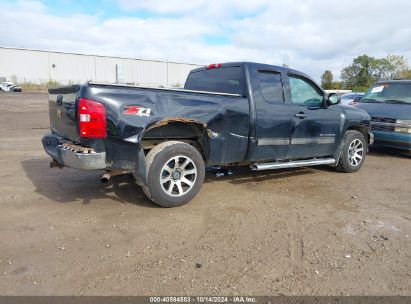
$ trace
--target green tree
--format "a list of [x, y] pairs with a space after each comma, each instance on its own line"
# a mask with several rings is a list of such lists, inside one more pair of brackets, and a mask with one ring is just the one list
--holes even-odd
[[393, 78], [394, 70], [394, 65], [386, 58], [383, 58], [379, 59], [375, 59], [374, 63], [373, 72], [372, 70], [373, 77], [375, 81], [392, 79]]
[[324, 89], [328, 90], [333, 88], [333, 75], [331, 71], [327, 70], [322, 74], [321, 79], [321, 85]]
[[353, 60], [353, 64], [350, 66], [353, 70], [353, 75], [354, 73], [355, 78], [353, 82], [354, 86], [362, 86], [369, 87], [372, 83], [376, 81], [376, 77], [375, 73], [377, 65], [377, 60], [373, 57], [365, 55], [361, 55], [363, 56], [359, 56]]
[[404, 56], [394, 55], [388, 55], [386, 58], [390, 65], [391, 70], [390, 71], [389, 79], [401, 78], [403, 74], [409, 71], [408, 63], [406, 58]]
[[332, 88], [332, 89], [339, 90], [343, 89], [343, 83], [340, 81], [335, 81], [334, 83], [333, 81]]
[[404, 56], [394, 55], [389, 55], [385, 58], [376, 58], [366, 55], [362, 55], [355, 58], [350, 66], [344, 68], [341, 72], [341, 77], [345, 88], [366, 88], [376, 81], [402, 78], [406, 75], [408, 68], [407, 60]]
[[407, 70], [402, 71], [398, 78], [401, 79], [411, 79], [411, 69], [407, 69]]
[[375, 75], [376, 80], [383, 80], [396, 79], [401, 77], [402, 73], [408, 69], [408, 65], [407, 60], [404, 56], [393, 55], [389, 55], [385, 58], [377, 59], [376, 58]]

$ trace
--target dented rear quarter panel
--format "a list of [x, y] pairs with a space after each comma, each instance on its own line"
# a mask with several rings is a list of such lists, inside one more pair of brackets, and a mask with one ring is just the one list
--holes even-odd
[[[178, 121], [195, 123], [203, 127], [207, 134], [208, 150], [204, 151], [207, 163], [216, 164], [239, 162], [244, 160], [248, 146], [249, 126], [249, 103], [246, 97], [226, 95], [189, 92], [159, 89], [109, 85], [89, 84], [81, 86], [79, 93], [79, 98], [88, 98], [103, 103], [106, 108], [108, 137], [105, 144], [108, 154], [108, 158], [113, 161], [112, 166], [117, 167], [115, 161], [129, 159], [134, 162], [136, 157], [139, 143], [147, 130], [172, 121]], [[150, 109], [150, 116], [143, 116], [124, 114], [128, 106], [141, 106]]]

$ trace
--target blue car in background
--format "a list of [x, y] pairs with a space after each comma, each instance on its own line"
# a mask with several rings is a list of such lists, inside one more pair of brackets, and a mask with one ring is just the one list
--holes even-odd
[[350, 105], [350, 106], [354, 104], [359, 101], [364, 94], [365, 93], [359, 92], [350, 92], [352, 93], [348, 93], [341, 96], [341, 105]]
[[355, 107], [365, 110], [371, 117], [371, 129], [374, 135], [374, 146], [383, 146], [411, 151], [411, 80], [392, 80], [390, 81], [383, 81], [375, 83], [358, 102]]

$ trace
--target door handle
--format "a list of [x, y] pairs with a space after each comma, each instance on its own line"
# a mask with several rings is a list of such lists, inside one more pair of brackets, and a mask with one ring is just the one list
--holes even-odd
[[307, 115], [302, 112], [298, 112], [300, 113], [297, 113], [293, 116], [300, 118], [300, 119], [304, 119]]

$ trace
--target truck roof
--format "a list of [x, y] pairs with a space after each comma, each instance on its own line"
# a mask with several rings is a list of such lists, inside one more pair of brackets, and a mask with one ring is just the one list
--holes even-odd
[[[245, 61], [243, 62], [235, 62], [217, 63], [223, 67], [240, 67], [245, 65], [254, 66], [261, 69], [273, 69], [284, 72], [289, 73], [300, 75], [308, 78], [315, 82], [310, 76], [300, 71], [292, 69], [288, 67], [273, 65], [261, 63]], [[208, 65], [201, 67], [191, 70], [190, 74], [191, 73], [206, 70], [208, 66]]]
[[[218, 63], [221, 64], [221, 67], [231, 67], [247, 65], [251, 65], [256, 66], [262, 68], [274, 68], [278, 70], [285, 71], [295, 72], [301, 74], [303, 74], [301, 72], [287, 67], [274, 65], [266, 64], [262, 63], [243, 61], [245, 62], [232, 62]], [[208, 65], [206, 65], [192, 70], [192, 72], [199, 71], [207, 69]]]
[[411, 83], [411, 79], [398, 79], [396, 80], [391, 80], [379, 81], [374, 84], [380, 84], [395, 83]]

